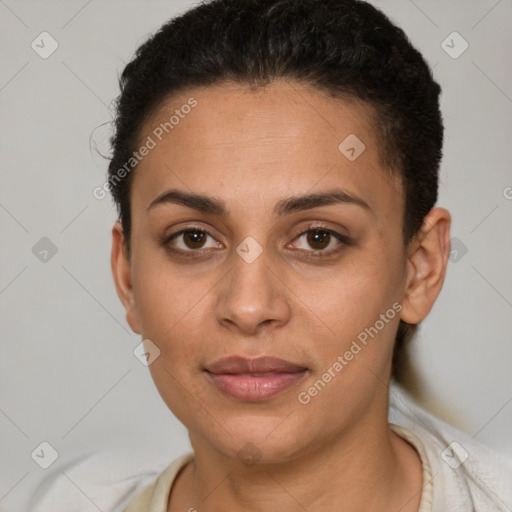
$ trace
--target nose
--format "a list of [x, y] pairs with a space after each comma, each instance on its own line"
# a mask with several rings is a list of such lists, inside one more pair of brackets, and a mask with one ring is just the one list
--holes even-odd
[[246, 335], [254, 335], [261, 331], [285, 325], [289, 320], [291, 311], [287, 295], [287, 288], [278, 275], [277, 271], [272, 269], [271, 263], [264, 250], [256, 260], [249, 263], [237, 254], [233, 254], [233, 266], [220, 288], [216, 308], [217, 320], [223, 325]]

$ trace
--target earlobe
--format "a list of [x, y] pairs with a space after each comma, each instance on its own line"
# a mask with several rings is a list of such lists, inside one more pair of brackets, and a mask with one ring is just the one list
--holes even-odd
[[117, 222], [113, 227], [112, 232], [111, 266], [114, 281], [117, 293], [126, 311], [126, 318], [129, 325], [134, 332], [140, 335], [140, 328], [136, 312], [136, 305], [132, 283], [130, 263], [125, 250], [125, 238], [121, 223]]
[[433, 208], [426, 217], [419, 234], [411, 243], [407, 264], [407, 279], [401, 319], [409, 324], [416, 324], [420, 322], [427, 316], [440, 292], [444, 281], [450, 250], [450, 231], [451, 217], [448, 211], [442, 208]]

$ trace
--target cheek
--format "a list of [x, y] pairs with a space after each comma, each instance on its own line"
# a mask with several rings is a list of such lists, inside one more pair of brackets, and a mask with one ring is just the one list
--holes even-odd
[[221, 274], [206, 272], [200, 275], [181, 266], [172, 265], [161, 251], [141, 251], [134, 267], [133, 277], [136, 306], [143, 339], [149, 339], [158, 346], [161, 355], [150, 367], [153, 378], [165, 401], [172, 398], [179, 401], [183, 394], [180, 386], [186, 385], [189, 392], [193, 389], [200, 365], [205, 363], [213, 347], [219, 352], [218, 342], [219, 336], [214, 332], [215, 322], [214, 309], [215, 291]]
[[139, 267], [145, 271], [134, 271], [134, 289], [142, 337], [151, 340], [160, 349], [160, 354], [149, 367], [153, 381], [162, 399], [178, 418], [186, 424], [190, 424], [191, 419], [204, 413], [200, 407], [196, 411], [194, 405], [200, 403], [190, 397], [202, 396], [198, 378], [200, 361], [206, 347], [210, 344], [204, 333], [209, 333], [207, 311], [211, 311], [211, 299], [207, 293], [210, 288], [202, 279], [190, 279], [185, 272], [178, 270], [167, 262], [152, 258], [138, 260]]
[[360, 254], [347, 260], [345, 265], [322, 275], [318, 274], [316, 279], [312, 275], [303, 276], [294, 283], [293, 290], [297, 297], [303, 301], [326, 327], [330, 330], [333, 348], [342, 348], [338, 345], [351, 340], [366, 328], [372, 326], [395, 302], [400, 300], [398, 270], [391, 265], [388, 259], [381, 256], [377, 253], [369, 254]]
[[186, 322], [190, 314], [200, 303], [205, 285], [202, 278], [198, 279], [191, 277], [191, 271], [184, 266], [178, 266], [172, 263], [164, 249], [160, 247], [148, 236], [139, 233], [132, 257], [132, 279], [137, 312], [140, 320], [141, 329], [143, 337], [160, 339], [166, 336], [178, 326], [180, 322]]

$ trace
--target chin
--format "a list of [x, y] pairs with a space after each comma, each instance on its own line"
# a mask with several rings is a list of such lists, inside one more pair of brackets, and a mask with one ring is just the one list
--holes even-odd
[[297, 419], [291, 414], [288, 418], [288, 412], [280, 414], [269, 415], [241, 413], [237, 415], [232, 410], [218, 417], [223, 417], [222, 425], [217, 424], [215, 432], [211, 429], [212, 425], [202, 425], [203, 435], [207, 442], [224, 456], [229, 458], [236, 459], [248, 467], [258, 464], [276, 464], [292, 460], [305, 450], [307, 445], [303, 422], [297, 423]]

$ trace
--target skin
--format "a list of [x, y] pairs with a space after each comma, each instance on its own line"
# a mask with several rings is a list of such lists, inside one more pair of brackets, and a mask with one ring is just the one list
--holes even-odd
[[[193, 89], [167, 99], [150, 116], [140, 134], [140, 143], [192, 96], [199, 103], [138, 165], [131, 188], [132, 227], [130, 260], [123, 249], [126, 242], [119, 222], [113, 228], [112, 267], [116, 287], [132, 330], [159, 346], [161, 354], [149, 367], [162, 399], [187, 428], [196, 458], [181, 471], [171, 493], [167, 510], [245, 510], [249, 511], [344, 510], [417, 511], [423, 484], [420, 458], [412, 446], [389, 429], [387, 418], [392, 349], [399, 319], [416, 324], [426, 317], [442, 287], [449, 253], [450, 214], [443, 208], [432, 209], [417, 237], [405, 247], [402, 236], [404, 202], [399, 181], [384, 167], [378, 135], [372, 128], [372, 110], [362, 102], [332, 98], [306, 85], [280, 80], [260, 89], [231, 83]], [[203, 373], [204, 365], [229, 355], [280, 357], [309, 369], [300, 383], [271, 399], [256, 403], [242, 402], [220, 392]], [[349, 347], [358, 334], [374, 324], [396, 302], [403, 308], [306, 406], [297, 401], [299, 392], [308, 390]], [[323, 193], [338, 188], [367, 202], [368, 208], [344, 201], [279, 215], [273, 210], [278, 203], [293, 196]], [[212, 197], [224, 203], [229, 215], [206, 213], [181, 204], [162, 203], [148, 209], [150, 203], [170, 189]], [[210, 233], [201, 249], [182, 236], [166, 242], [168, 246], [190, 252], [178, 256], [166, 249], [164, 240], [181, 229], [198, 227]], [[367, 147], [355, 161], [349, 161], [337, 147], [350, 134], [355, 134]], [[252, 263], [247, 263], [235, 250], [250, 235], [264, 250]], [[349, 238], [348, 245], [322, 234], [326, 247], [307, 238], [311, 225], [335, 231]], [[255, 446], [261, 458], [256, 464], [246, 464], [239, 454], [249, 442]], [[338, 250], [322, 257], [310, 254]]]

